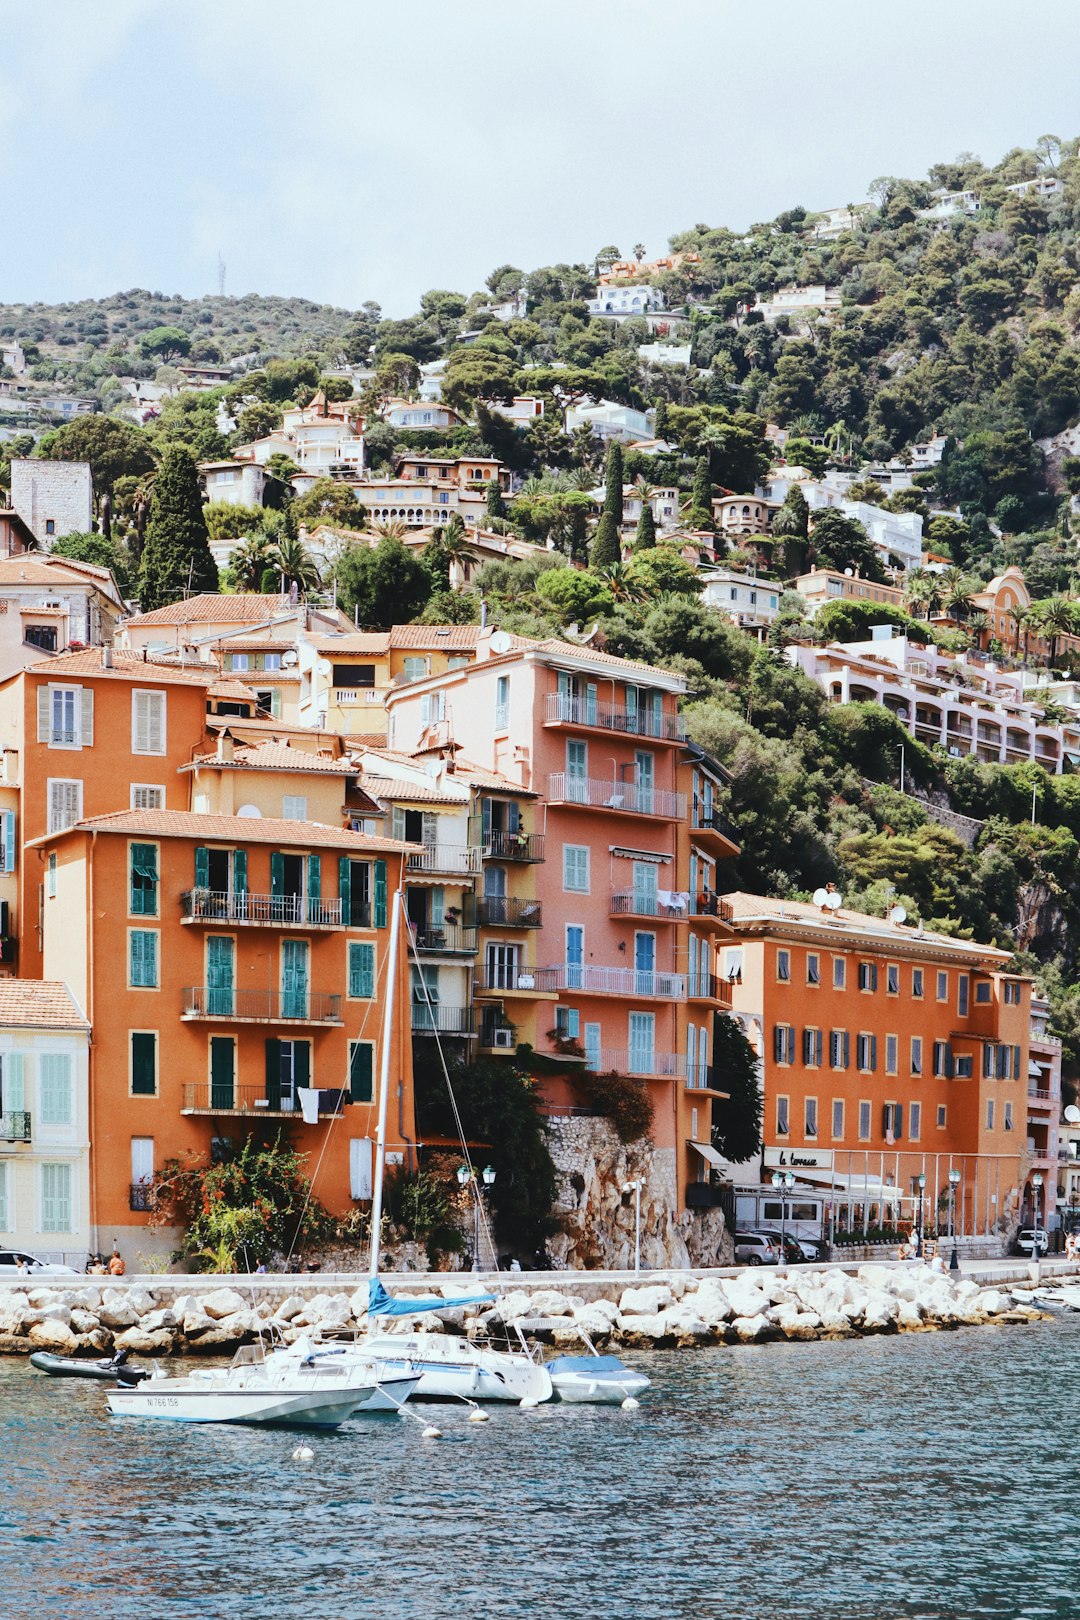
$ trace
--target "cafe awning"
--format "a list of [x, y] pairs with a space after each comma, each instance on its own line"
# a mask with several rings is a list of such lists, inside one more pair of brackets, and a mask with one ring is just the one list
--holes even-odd
[[899, 1203], [905, 1195], [897, 1187], [888, 1185], [877, 1179], [853, 1174], [847, 1175], [833, 1169], [809, 1169], [800, 1167], [797, 1172], [798, 1180], [835, 1191], [850, 1199], [862, 1202]]
[[711, 1168], [722, 1170], [726, 1168], [726, 1162], [720, 1153], [709, 1144], [691, 1140], [688, 1145], [695, 1149], [704, 1158]]

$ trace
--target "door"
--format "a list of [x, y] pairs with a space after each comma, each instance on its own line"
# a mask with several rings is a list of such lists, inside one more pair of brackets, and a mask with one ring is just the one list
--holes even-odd
[[232, 1038], [211, 1037], [211, 1107], [229, 1109], [235, 1108], [235, 1043]]
[[519, 946], [512, 944], [507, 945], [488, 943], [486, 953], [486, 972], [487, 988], [497, 990], [512, 990], [517, 988], [520, 962]]
[[634, 778], [638, 811], [642, 813], [652, 813], [654, 800], [653, 796], [654, 784], [654, 755], [645, 751], [636, 751], [635, 756]]
[[279, 1043], [280, 1061], [279, 1106], [282, 1111], [295, 1112], [300, 1106], [298, 1094], [299, 1090], [308, 1086], [310, 1081], [310, 1044], [305, 1041], [283, 1041]]
[[234, 1012], [234, 942], [231, 936], [210, 936], [207, 940], [207, 1012], [213, 1016], [231, 1016]]
[[282, 1017], [287, 1019], [308, 1017], [308, 945], [306, 941], [284, 940], [282, 947]]
[[587, 803], [587, 786], [588, 764], [587, 744], [582, 741], [569, 740], [566, 745], [566, 778], [567, 798], [572, 802]]
[[153, 1181], [154, 1165], [154, 1139], [150, 1137], [131, 1137], [131, 1183], [132, 1187], [149, 1185]]
[[628, 1025], [629, 1039], [629, 1072], [633, 1075], [649, 1075], [654, 1072], [655, 1058], [655, 1014], [641, 1012], [629, 1013]]
[[601, 1024], [597, 1022], [587, 1022], [584, 1026], [584, 1045], [586, 1056], [586, 1065], [592, 1072], [599, 1072], [602, 1063], [601, 1034]]
[[657, 866], [650, 862], [633, 862], [633, 910], [635, 914], [645, 916], [657, 916]]
[[579, 989], [583, 986], [584, 946], [584, 928], [580, 925], [566, 925], [566, 988]]
[[655, 993], [655, 934], [639, 932], [635, 934], [635, 994], [650, 995]]
[[439, 984], [437, 967], [425, 966], [419, 968], [414, 965], [411, 969], [412, 1000], [413, 1004], [412, 1025], [413, 1030], [432, 1030], [438, 1027]]

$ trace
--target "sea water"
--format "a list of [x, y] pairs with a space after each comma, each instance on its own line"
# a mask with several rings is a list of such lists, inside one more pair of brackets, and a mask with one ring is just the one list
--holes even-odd
[[354, 1419], [335, 1433], [309, 1437], [315, 1460], [295, 1462], [296, 1432], [166, 1424], [108, 1416], [101, 1385], [34, 1375], [20, 1359], [0, 1359], [0, 1615], [154, 1620], [186, 1616], [409, 1620], [415, 1617], [604, 1617], [608, 1620], [700, 1615], [735, 1620], [903, 1620], [1080, 1616], [1080, 1464], [1075, 1416], [1080, 1379], [1080, 1315], [1035, 1325], [862, 1340], [626, 1355], [655, 1381], [636, 1412], [556, 1404], [529, 1411], [493, 1406], [489, 1424], [470, 1424], [466, 1407], [420, 1407], [443, 1428], [443, 1440], [423, 1440], [420, 1425], [394, 1416]]

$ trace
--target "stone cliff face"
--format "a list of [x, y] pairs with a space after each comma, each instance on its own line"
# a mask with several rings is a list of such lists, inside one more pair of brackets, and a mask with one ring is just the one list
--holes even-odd
[[642, 1178], [641, 1221], [641, 1265], [648, 1269], [732, 1264], [733, 1245], [720, 1209], [678, 1213], [674, 1149], [657, 1149], [647, 1138], [625, 1145], [606, 1120], [576, 1117], [549, 1121], [548, 1145], [559, 1176], [554, 1212], [563, 1227], [547, 1244], [554, 1264], [570, 1269], [632, 1269], [635, 1249], [635, 1204], [633, 1194], [624, 1195], [621, 1188], [629, 1181]]

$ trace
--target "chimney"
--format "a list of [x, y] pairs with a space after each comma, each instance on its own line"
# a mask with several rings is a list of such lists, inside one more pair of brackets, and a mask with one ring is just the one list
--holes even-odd
[[234, 759], [235, 748], [233, 736], [226, 727], [219, 735], [217, 747], [217, 758], [220, 763], [231, 763]]
[[113, 668], [112, 649], [110, 646], [103, 646], [101, 650], [101, 667], [107, 670]]

